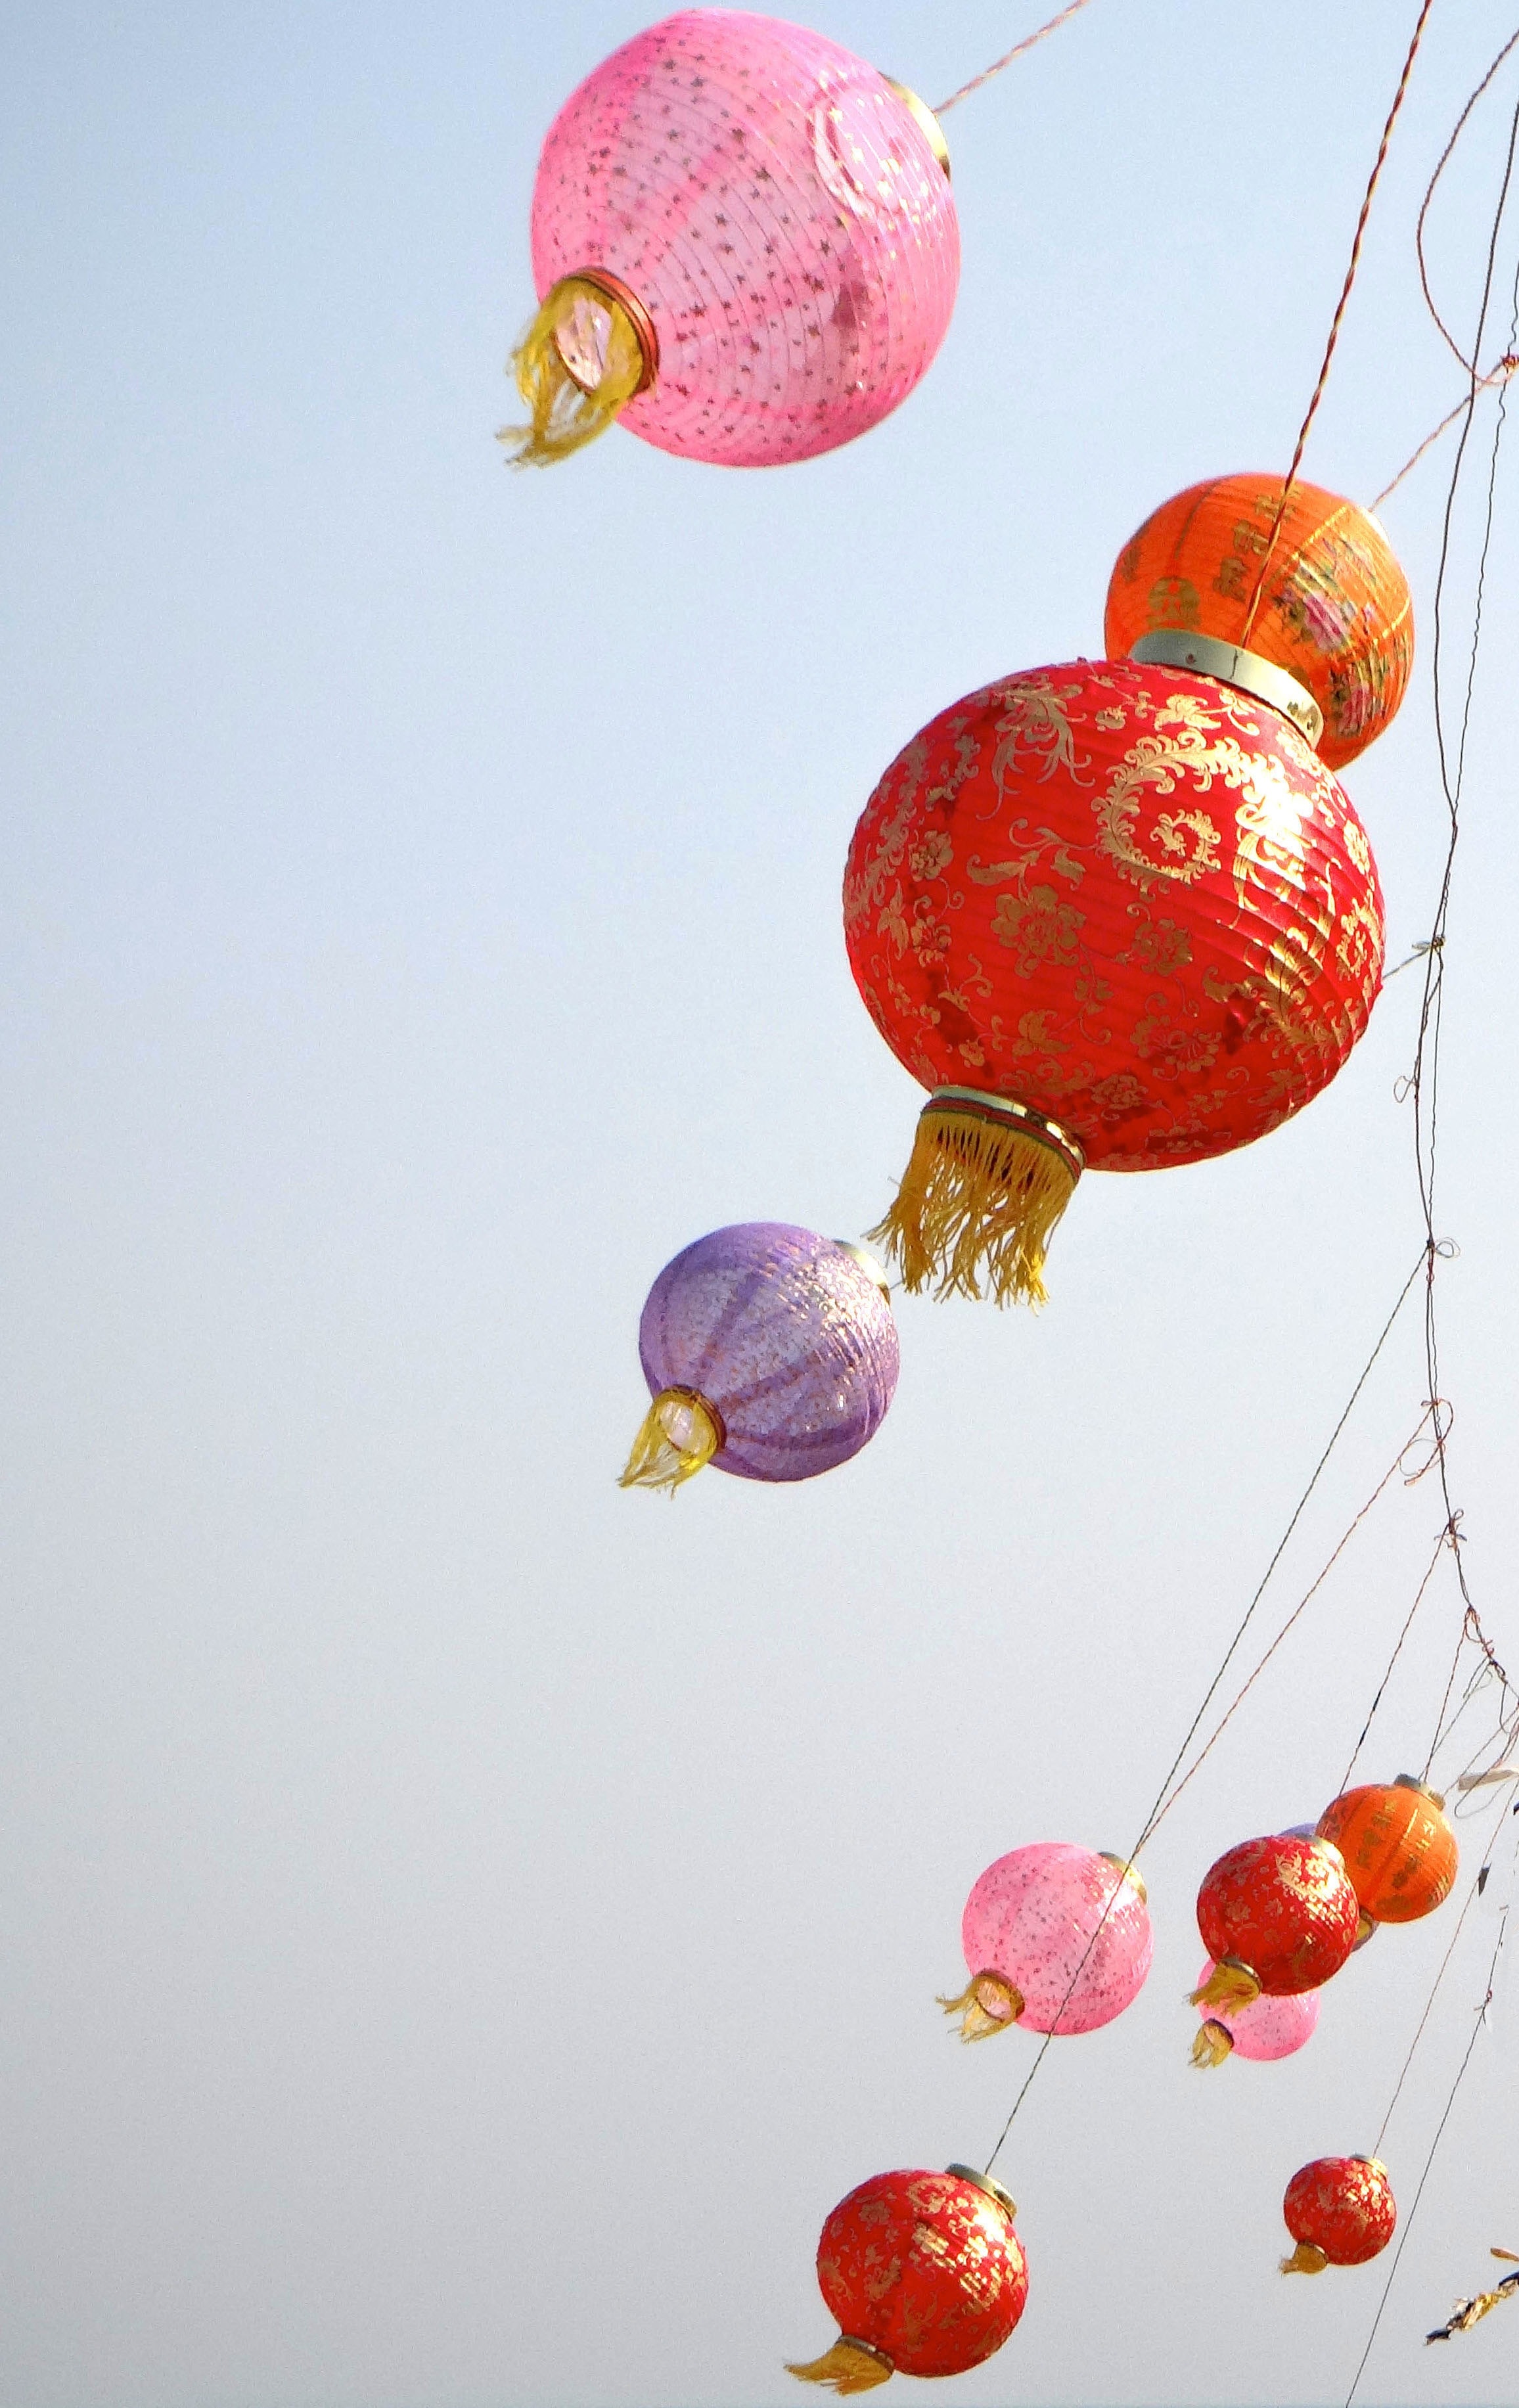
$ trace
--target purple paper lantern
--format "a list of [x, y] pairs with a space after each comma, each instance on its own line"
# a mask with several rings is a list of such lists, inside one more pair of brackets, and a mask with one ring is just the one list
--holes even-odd
[[789, 1225], [760, 1223], [720, 1228], [685, 1248], [659, 1273], [644, 1307], [639, 1327], [639, 1357], [653, 1401], [634, 1446], [621, 1484], [674, 1488], [709, 1462], [741, 1477], [773, 1483], [808, 1479], [849, 1460], [871, 1439], [892, 1401], [899, 1370], [899, 1346], [884, 1273], [865, 1251]]
[[993, 1864], [976, 1882], [965, 1909], [961, 1937], [971, 1983], [960, 1997], [939, 2002], [962, 2017], [962, 2039], [980, 2040], [1015, 2022], [1033, 2030], [1070, 2035], [1096, 2029], [1120, 2014], [1135, 1999], [1150, 1970], [1154, 1943], [1143, 1880], [1124, 1859], [1067, 1843], [1038, 1843], [1014, 1850]]

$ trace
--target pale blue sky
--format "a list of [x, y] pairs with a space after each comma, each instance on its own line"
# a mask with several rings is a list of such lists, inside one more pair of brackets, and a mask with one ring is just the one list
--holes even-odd
[[[970, 1880], [1025, 1839], [1125, 1847], [1421, 1239], [1405, 1107], [1417, 982], [1397, 982], [1341, 1080], [1290, 1128], [1214, 1167], [1083, 1184], [1055, 1244], [1044, 1316], [904, 1302], [899, 1399], [856, 1464], [789, 1493], [706, 1475], [671, 1506], [613, 1485], [644, 1401], [634, 1340], [646, 1285], [680, 1244], [727, 1219], [778, 1217], [853, 1235], [881, 1212], [919, 1100], [866, 1021], [844, 964], [837, 891], [849, 830], [877, 775], [923, 719], [995, 673], [1097, 649], [1112, 554], [1159, 498], [1211, 472], [1284, 466], [1318, 358], [1413, 0], [1105, 0], [949, 119], [966, 262], [955, 323], [918, 395], [851, 450], [774, 475], [695, 468], [620, 434], [552, 475], [503, 471], [504, 357], [530, 306], [526, 218], [537, 142], [573, 83], [646, 20], [638, 6], [52, 6], [9, 11], [2, 92], [5, 557], [0, 1553], [7, 1636], [0, 1699], [0, 2388], [8, 2408], [796, 2408], [781, 2362], [831, 2337], [810, 2267], [822, 2215], [873, 2170], [985, 2157], [1031, 2055], [1023, 2034], [963, 2052], [938, 2015]], [[999, 2169], [1020, 2201], [1034, 2285], [1025, 2326], [956, 2403], [1339, 2401], [1370, 2322], [1379, 2272], [1280, 2282], [1282, 2186], [1306, 2157], [1369, 2146], [1450, 1924], [1383, 1935], [1334, 1985], [1311, 2050], [1283, 2067], [1189, 2071], [1197, 1879], [1238, 1837], [1314, 1815], [1334, 1786], [1440, 1522], [1431, 1484], [1391, 1495], [1151, 1852], [1156, 1970], [1128, 2016], [1053, 2052]], [[1512, 1234], [1514, 484], [1500, 498], [1451, 953], [1441, 1221], [1463, 1251], [1441, 1283], [1470, 1575], [1500, 1649], [1518, 1656]], [[1457, 107], [1508, 29], [1498, 0], [1435, 8], [1308, 472], [1369, 499], [1460, 390], [1416, 291], [1412, 213]], [[1516, 1990], [1464, 2090], [1366, 2383], [1367, 2402], [1519, 2400], [1506, 2317], [1428, 2355], [1420, 2336], [1519, 2233]], [[1402, 721], [1347, 779], [1380, 856], [1396, 961], [1427, 924], [1441, 845], [1426, 651]], [[1010, 0], [835, 0], [811, 21], [935, 99], [1039, 21]], [[1274, 1628], [1418, 1415], [1424, 1375], [1412, 1325], [1398, 1332], [1262, 1620]], [[1494, 1937], [1474, 1917], [1384, 2153], [1410, 2198]], [[1512, 69], [1438, 215], [1436, 273], [1468, 324]], [[1422, 1758], [1455, 1633], [1443, 1583], [1389, 1693], [1373, 1770]], [[1445, 454], [1387, 506], [1426, 635]]]

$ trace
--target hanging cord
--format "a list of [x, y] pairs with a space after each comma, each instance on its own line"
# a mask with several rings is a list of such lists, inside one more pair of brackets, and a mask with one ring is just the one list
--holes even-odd
[[[1402, 2220], [1399, 2237], [1367, 2341], [1345, 2400], [1344, 2408], [1351, 2408], [1372, 2350], [1412, 2229], [1459, 2091], [1470, 2063], [1493, 1998], [1498, 1967], [1506, 1938], [1509, 1910], [1504, 1908], [1488, 1971], [1483, 1998], [1474, 2016], [1471, 2032], [1435, 2132], [1412, 2204]], [[1462, 1917], [1478, 1891], [1483, 1876], [1479, 1873], [1478, 1882], [1472, 1885]], [[1437, 1990], [1452, 1954], [1449, 1949], [1435, 1982]], [[1400, 2090], [1413, 2055], [1412, 2050], [1397, 2086]], [[1423, 2021], [1414, 2042], [1415, 2049], [1425, 2026]], [[1432, 1990], [1429, 2004], [1434, 2004]]]
[[[1369, 506], [1369, 513], [1375, 514], [1428, 452], [1469, 408], [1469, 399], [1465, 396], [1424, 439], [1396, 475]], [[1511, 351], [1503, 356], [1487, 375], [1479, 379], [1477, 390], [1482, 393], [1503, 384], [1519, 369], [1519, 356]]]
[[[1323, 1568], [1276, 1635], [1190, 1766], [1152, 1818], [1139, 1844], [1146, 1845], [1200, 1769], [1254, 1684], [1324, 1584], [1350, 1542], [1403, 1465], [1429, 1422], [1439, 1420], [1440, 1408], [1426, 1405], [1418, 1424], [1369, 1497], [1353, 1519]], [[1404, 1474], [1405, 1484], [1413, 1485], [1434, 1466], [1434, 1450], [1417, 1470]]]
[[939, 117], [993, 79], [1054, 32], [1087, 5], [1087, 0], [1071, 0], [1053, 18], [979, 75], [933, 108], [933, 115]]
[[1470, 376], [1476, 373], [1475, 358], [1467, 360], [1438, 310], [1431, 292], [1425, 246], [1425, 224], [1438, 186], [1475, 106], [1486, 91], [1508, 56], [1519, 43], [1518, 29], [1503, 46], [1467, 101], [1430, 179], [1416, 222], [1416, 251], [1423, 294], [1431, 318], [1461, 368]]
[[[1240, 1624], [1157, 1792], [1130, 1856], [1132, 1862], [1153, 1832], [1166, 1807], [1167, 1794], [1291, 1539], [1418, 1277], [1426, 1256], [1422, 1250], [1398, 1295]], [[991, 2173], [1057, 2031], [1059, 2024], [1124, 1886], [1120, 1884], [1114, 1889], [1062, 1999], [1053, 2019], [1054, 2029], [1045, 2034], [983, 2170]]]
[[1367, 225], [1395, 126], [1404, 100], [1434, 0], [1424, 0], [1383, 131], [1358, 219], [1344, 282], [1330, 327], [1319, 376], [1302, 424], [1271, 526], [1239, 642], [1247, 648], [1311, 430], [1324, 395], [1340, 335], [1359, 265]]
[[[1422, 1776], [1427, 1784], [1436, 1754], [1445, 1744], [1467, 1710], [1483, 1686], [1494, 1677], [1500, 1683], [1499, 1730], [1507, 1727], [1507, 1700], [1512, 1693], [1508, 1676], [1489, 1642], [1472, 1608], [1464, 1614], [1449, 1681]], [[1463, 1650], [1469, 1641], [1479, 1647], [1483, 1660], [1469, 1682], [1463, 1699], [1448, 1725], [1444, 1718]]]
[[1397, 1660], [1448, 1541], [1448, 1533], [1442, 1529], [1439, 1538], [1371, 1703], [1366, 1721], [1335, 1794], [1340, 1797], [1345, 1794]]

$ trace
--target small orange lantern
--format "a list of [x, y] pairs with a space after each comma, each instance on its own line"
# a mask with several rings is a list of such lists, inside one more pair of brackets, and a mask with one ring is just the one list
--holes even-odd
[[1296, 2247], [1291, 2257], [1281, 2260], [1281, 2272], [1316, 2274], [1329, 2266], [1343, 2267], [1367, 2263], [1387, 2247], [1397, 2225], [1397, 2207], [1386, 2167], [1375, 2157], [1356, 2157], [1316, 2159], [1297, 2171], [1287, 2186], [1283, 2201], [1283, 2217]]
[[[1111, 574], [1105, 613], [1105, 651], [1227, 676], [1211, 651], [1240, 647], [1289, 674], [1308, 690], [1324, 714], [1318, 751], [1336, 770], [1358, 755], [1389, 724], [1404, 697], [1413, 660], [1413, 615], [1408, 583], [1378, 522], [1354, 503], [1310, 484], [1296, 481], [1274, 546], [1270, 536], [1284, 488], [1281, 477], [1231, 476], [1195, 486], [1165, 502], [1126, 544]], [[1187, 636], [1201, 640], [1195, 660], [1173, 648]], [[1269, 565], [1253, 617], [1252, 603], [1269, 548]]]
[[1371, 1924], [1412, 1922], [1431, 1913], [1443, 1903], [1455, 1885], [1459, 1861], [1456, 1839], [1443, 1813], [1443, 1799], [1413, 1777], [1400, 1774], [1392, 1784], [1358, 1786], [1334, 1800], [1318, 1821], [1318, 1835], [1339, 1846], [1363, 1914]]

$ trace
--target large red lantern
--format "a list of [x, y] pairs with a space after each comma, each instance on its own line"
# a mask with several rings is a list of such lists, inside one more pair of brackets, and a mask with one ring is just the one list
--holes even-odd
[[825, 2219], [817, 2254], [818, 2281], [827, 2306], [841, 2329], [838, 2342], [815, 2362], [789, 2365], [788, 2372], [847, 2395], [875, 2387], [896, 2372], [922, 2377], [955, 2375], [983, 2362], [1005, 2344], [1023, 2314], [1027, 2293], [1026, 2265], [1014, 2228], [1015, 2203], [990, 2176], [957, 2164], [943, 2172], [903, 2171], [874, 2176], [847, 2196]]
[[1211, 1867], [1199, 1889], [1197, 1911], [1199, 1932], [1216, 1969], [1191, 2001], [1205, 2007], [1245, 2005], [1260, 1995], [1287, 1996], [1317, 1989], [1342, 1967], [1354, 1947], [1359, 1920], [1358, 1901], [1339, 1850], [1326, 1841], [1288, 1833], [1250, 1840], [1229, 1851]]
[[1358, 2156], [1314, 2160], [1301, 2168], [1289, 2182], [1283, 2200], [1283, 2218], [1296, 2245], [1293, 2255], [1282, 2261], [1282, 2272], [1318, 2273], [1329, 2265], [1345, 2266], [1366, 2263], [1385, 2249], [1397, 2226], [1397, 2207], [1386, 2168], [1378, 2159]]
[[1073, 662], [1001, 680], [951, 707], [911, 740], [881, 780], [854, 830], [843, 891], [850, 963], [866, 1005], [896, 1057], [930, 1092], [907, 1174], [881, 1230], [911, 1289], [1041, 1300], [1044, 1249], [1082, 1169], [1145, 1170], [1207, 1159], [1254, 1140], [1301, 1109], [1332, 1079], [1365, 1029], [1382, 976], [1383, 910], [1369, 845], [1347, 796], [1281, 709], [1212, 677], [1132, 661]]

